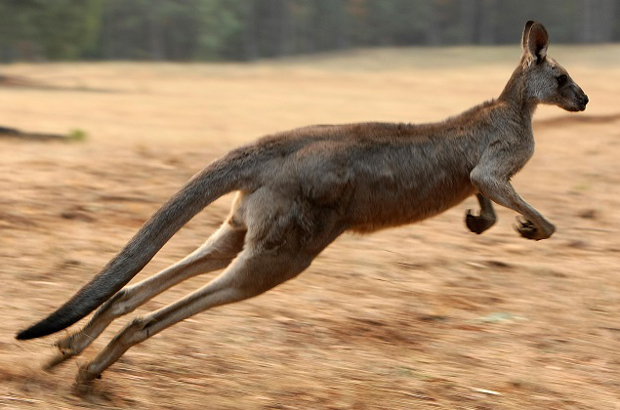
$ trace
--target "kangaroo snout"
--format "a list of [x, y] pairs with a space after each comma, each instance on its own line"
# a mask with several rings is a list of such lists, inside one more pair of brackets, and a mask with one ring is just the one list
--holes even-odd
[[588, 97], [585, 93], [577, 84], [573, 84], [572, 89], [572, 91], [574, 95], [574, 102], [575, 100], [577, 106], [577, 110], [575, 111], [584, 111], [586, 108], [587, 103], [588, 105], [589, 99]]
[[589, 98], [580, 87], [576, 84], [572, 84], [566, 88], [562, 94], [563, 103], [557, 104], [568, 111], [575, 112], [585, 111], [586, 107], [589, 102]]
[[586, 108], [587, 103], [588, 105], [589, 100], [588, 96], [584, 93], [582, 91], [582, 95], [579, 97], [579, 101], [580, 107], [579, 111], [584, 111]]

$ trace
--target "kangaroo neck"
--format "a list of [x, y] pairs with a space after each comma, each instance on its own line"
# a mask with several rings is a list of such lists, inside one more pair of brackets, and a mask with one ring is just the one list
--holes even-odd
[[521, 119], [531, 123], [533, 116], [538, 104], [536, 100], [528, 95], [525, 74], [522, 66], [518, 66], [513, 73], [503, 90], [498, 99], [498, 101], [509, 107], [513, 114], [517, 116]]

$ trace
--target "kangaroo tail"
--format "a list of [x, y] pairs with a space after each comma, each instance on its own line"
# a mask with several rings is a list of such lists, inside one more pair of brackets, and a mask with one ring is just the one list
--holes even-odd
[[87, 315], [117, 292], [133, 278], [154, 256], [175, 233], [206, 206], [224, 194], [239, 189], [242, 183], [244, 170], [243, 157], [233, 153], [211, 164], [197, 174], [159, 209], [141, 228], [137, 233], [125, 246], [90, 282], [85, 285], [67, 302], [46, 318], [17, 334], [16, 339], [23, 340], [37, 338], [57, 332], [73, 324]]

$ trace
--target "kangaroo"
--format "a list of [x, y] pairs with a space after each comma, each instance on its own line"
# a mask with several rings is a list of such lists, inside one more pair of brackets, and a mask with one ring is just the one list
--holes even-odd
[[[368, 233], [390, 227], [417, 222], [443, 212], [475, 194], [480, 206], [480, 212], [466, 211], [464, 224], [474, 233], [481, 234], [496, 222], [492, 201], [520, 213], [515, 228], [522, 237], [534, 240], [548, 239], [555, 231], [554, 225], [520, 197], [511, 184], [510, 178], [523, 167], [534, 153], [532, 117], [538, 104], [553, 104], [569, 111], [584, 111], [589, 99], [563, 67], [546, 55], [550, 38], [542, 23], [528, 21], [523, 32], [521, 60], [500, 96], [442, 122], [417, 125], [409, 124], [374, 123], [311, 126], [264, 137], [256, 142], [236, 149], [210, 164], [192, 178], [149, 219], [117, 255], [87, 284], [50, 316], [17, 334], [19, 340], [42, 337], [66, 328], [101, 306], [83, 329], [57, 342], [58, 352], [46, 366], [51, 368], [80, 353], [115, 319], [132, 311], [158, 294], [192, 276], [222, 269], [222, 273], [199, 290], [159, 310], [133, 320], [90, 362], [78, 369], [77, 385], [89, 383], [115, 362], [132, 346], [193, 315], [211, 308], [255, 297], [301, 273], [321, 251], [345, 231]], [[122, 289], [154, 256], [173, 235], [195, 215], [217, 198], [233, 190], [238, 192], [229, 215], [223, 224], [202, 246], [180, 261], [142, 282]]]

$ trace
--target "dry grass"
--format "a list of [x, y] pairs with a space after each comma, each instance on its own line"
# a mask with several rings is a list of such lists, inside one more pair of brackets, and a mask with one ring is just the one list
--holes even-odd
[[[518, 48], [418, 50], [368, 50], [339, 55], [252, 64], [23, 64], [0, 67], [3, 74], [22, 76], [51, 86], [47, 88], [7, 88], [1, 89], [2, 125], [43, 132], [87, 131], [87, 142], [70, 144], [1, 141], [0, 182], [0, 312], [0, 408], [25, 408], [401, 409], [617, 409], [620, 405], [620, 297], [620, 213], [620, 133], [619, 129], [620, 47], [552, 48], [551, 52], [586, 90], [592, 101], [587, 113], [570, 116], [556, 108], [541, 108], [537, 116], [537, 154], [515, 181], [518, 190], [557, 225], [559, 231], [550, 241], [523, 241], [510, 227], [514, 214], [501, 208], [499, 225], [480, 237], [467, 232], [462, 221], [464, 210], [475, 205], [473, 199], [441, 216], [426, 222], [365, 237], [345, 235], [326, 251], [305, 274], [259, 298], [199, 315], [132, 349], [98, 381], [92, 393], [82, 397], [72, 394], [75, 360], [50, 375], [41, 370], [54, 338], [24, 343], [13, 341], [14, 332], [57, 307], [114, 255], [143, 221], [194, 172], [232, 147], [266, 133], [309, 124], [375, 120], [419, 122], [440, 119], [498, 94], [518, 58]], [[180, 258], [200, 243], [224, 218], [230, 198], [224, 198], [202, 213], [171, 241], [137, 279], [143, 278]], [[151, 301], [140, 313], [163, 306], [197, 287], [209, 278], [196, 278]], [[127, 319], [110, 328], [78, 362], [93, 356]]]

